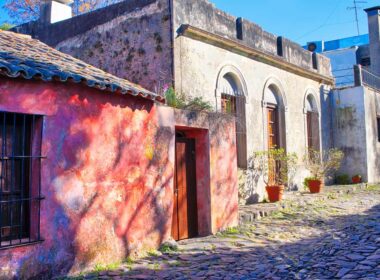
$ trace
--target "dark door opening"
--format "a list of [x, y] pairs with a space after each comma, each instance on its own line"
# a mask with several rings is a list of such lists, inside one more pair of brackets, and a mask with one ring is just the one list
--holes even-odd
[[183, 135], [178, 134], [176, 138], [175, 165], [174, 192], [174, 207], [173, 212], [172, 235], [175, 240], [182, 240], [198, 236], [197, 198], [196, 185], [195, 144], [195, 140], [183, 137]]

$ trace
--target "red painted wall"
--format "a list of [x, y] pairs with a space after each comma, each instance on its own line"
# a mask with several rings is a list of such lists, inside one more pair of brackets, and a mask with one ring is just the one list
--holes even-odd
[[[16, 275], [21, 277], [57, 275], [91, 268], [97, 264], [113, 263], [124, 258], [129, 254], [155, 248], [170, 237], [172, 215], [174, 152], [174, 136], [177, 119], [172, 109], [154, 105], [151, 101], [126, 95], [113, 94], [70, 83], [51, 83], [1, 78], [0, 83], [0, 110], [45, 115], [42, 154], [48, 157], [42, 161], [42, 193], [46, 198], [41, 205], [41, 234], [45, 241], [41, 244], [0, 251], [0, 276]], [[237, 224], [237, 184], [235, 143], [233, 120], [227, 120], [233, 130], [215, 133], [215, 127], [209, 130], [210, 151], [203, 150], [210, 158], [210, 205], [206, 205], [211, 212], [207, 221], [211, 226], [212, 232]], [[222, 133], [226, 139], [218, 139]]]
[[[209, 233], [215, 233], [221, 230], [238, 225], [238, 189], [237, 166], [235, 123], [235, 119], [230, 116], [217, 113], [198, 113], [190, 111], [183, 111], [175, 110], [175, 125], [181, 129], [187, 128], [188, 131], [186, 135], [196, 139], [197, 167], [197, 185], [198, 197], [199, 217], [203, 218], [198, 222], [201, 236]], [[211, 229], [207, 233], [207, 227]], [[208, 166], [203, 165], [206, 161]]]

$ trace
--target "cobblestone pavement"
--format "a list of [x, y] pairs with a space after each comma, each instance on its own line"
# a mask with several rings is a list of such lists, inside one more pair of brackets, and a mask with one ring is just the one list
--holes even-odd
[[195, 239], [180, 242], [178, 251], [169, 253], [151, 252], [146, 258], [121, 264], [109, 271], [100, 271], [84, 276], [84, 278], [117, 279], [380, 279], [380, 186], [371, 186], [363, 190], [353, 192], [340, 191], [312, 197], [311, 195], [300, 196], [290, 199], [280, 204], [280, 210], [272, 212], [269, 216], [226, 231], [215, 236]]

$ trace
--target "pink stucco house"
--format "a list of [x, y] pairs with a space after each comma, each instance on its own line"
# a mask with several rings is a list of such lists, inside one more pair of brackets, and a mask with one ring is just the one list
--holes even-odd
[[41, 279], [71, 273], [124, 259], [128, 255], [155, 248], [171, 237], [179, 240], [200, 235], [207, 235], [237, 224], [238, 199], [234, 118], [218, 114], [175, 110], [164, 105], [163, 98], [136, 85], [106, 73], [81, 61], [59, 52], [28, 36], [0, 31], [0, 265], [0, 277], [31, 278]]

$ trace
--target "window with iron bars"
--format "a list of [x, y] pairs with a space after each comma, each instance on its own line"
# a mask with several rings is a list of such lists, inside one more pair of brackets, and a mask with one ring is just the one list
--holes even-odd
[[40, 205], [43, 198], [41, 195], [41, 176], [40, 172], [41, 168], [41, 152], [43, 117], [39, 115], [34, 115], [4, 112], [0, 112], [0, 147], [1, 151], [0, 164], [0, 249], [4, 249], [14, 247], [36, 243], [42, 241], [40, 234]]

